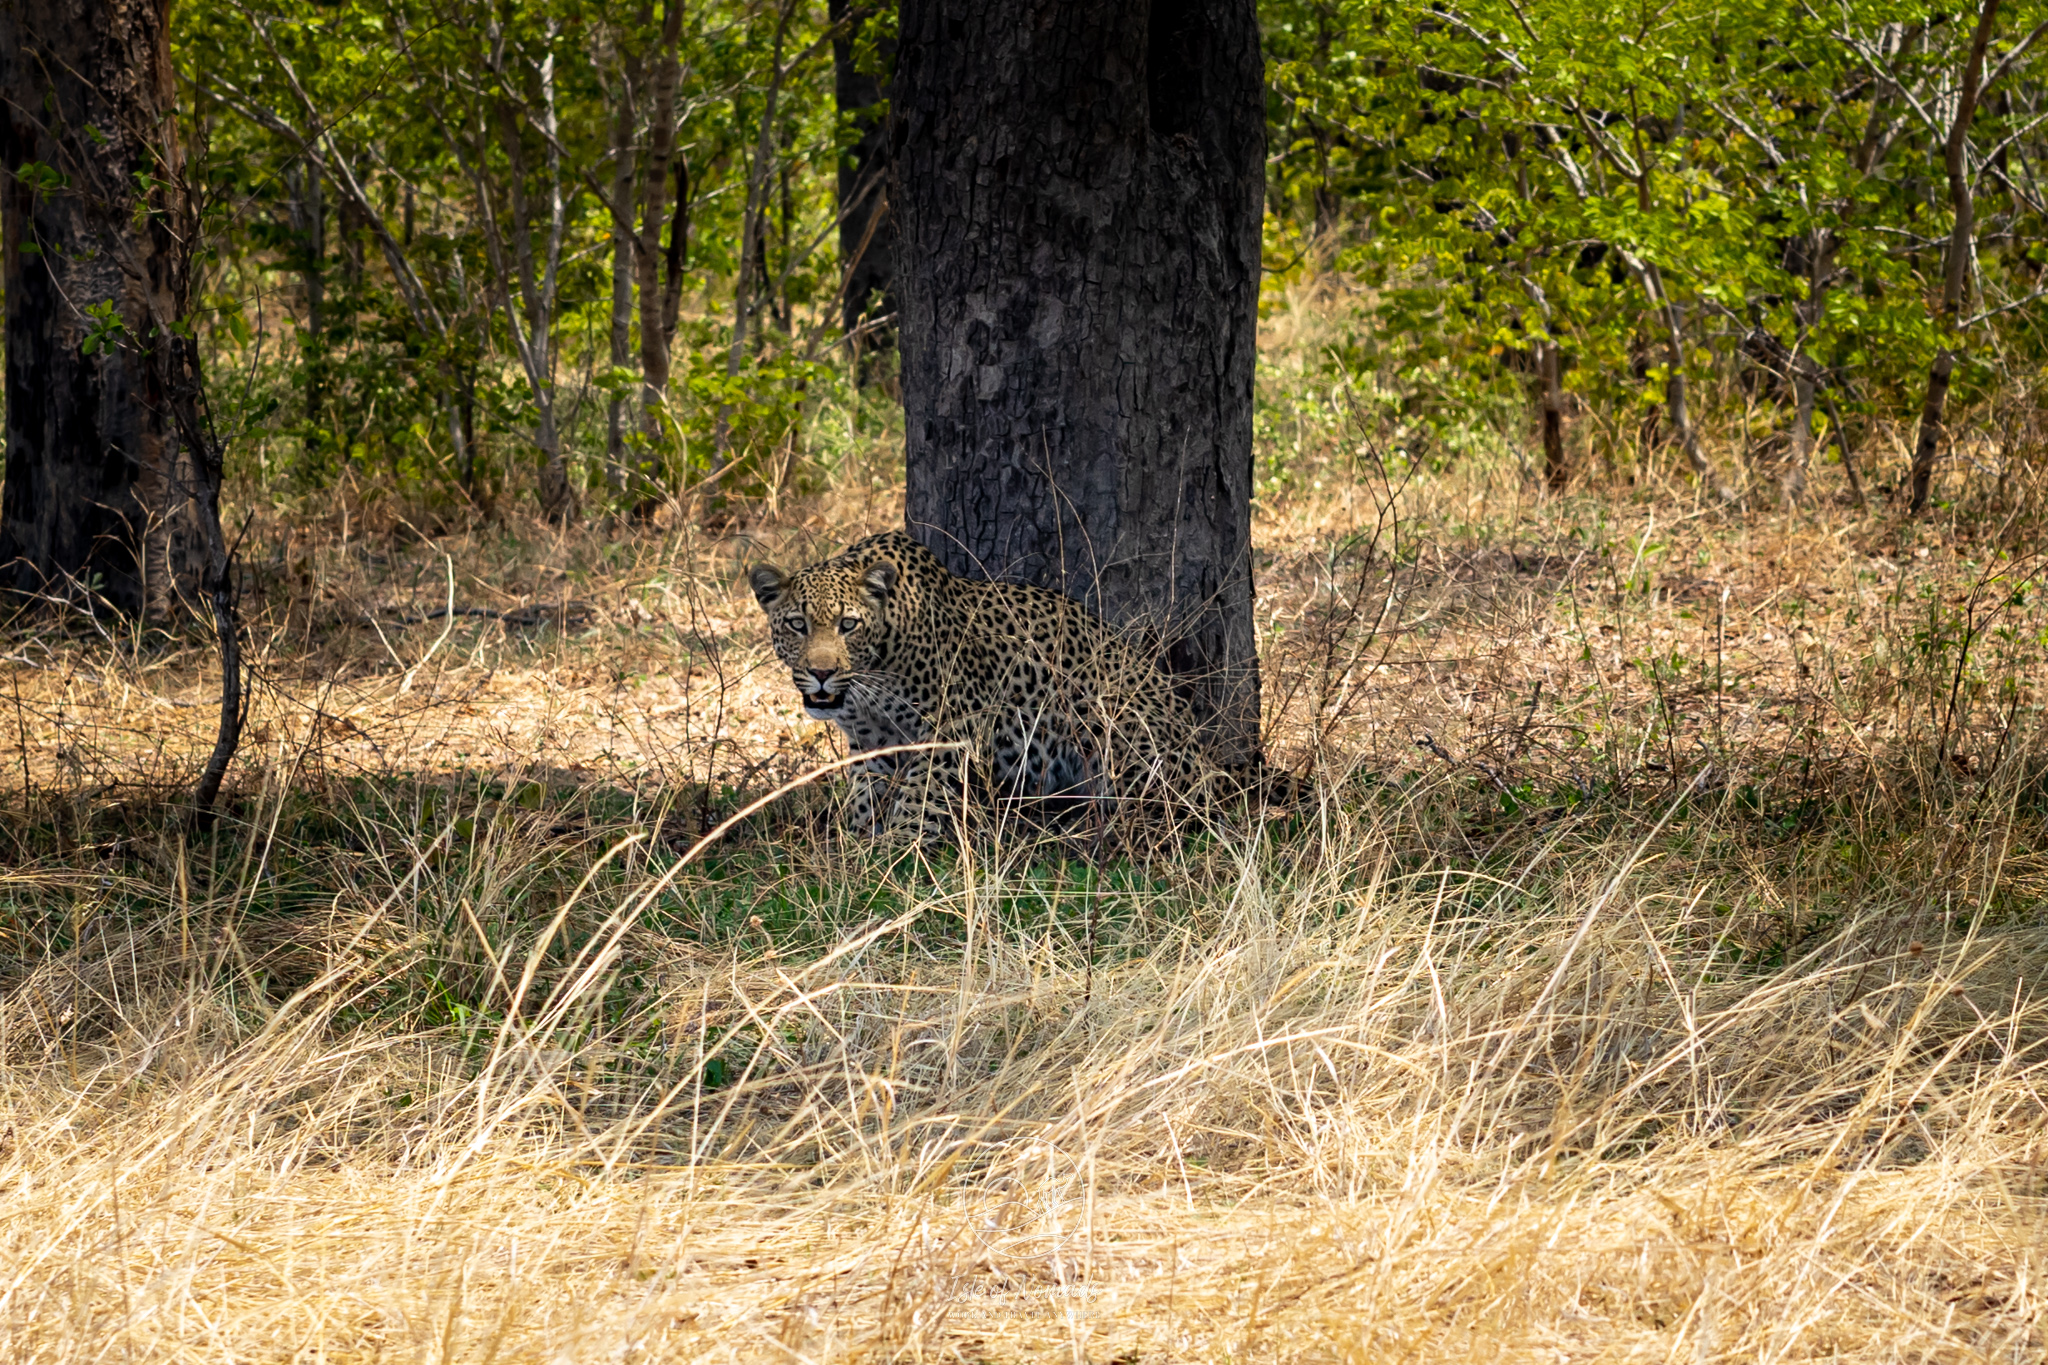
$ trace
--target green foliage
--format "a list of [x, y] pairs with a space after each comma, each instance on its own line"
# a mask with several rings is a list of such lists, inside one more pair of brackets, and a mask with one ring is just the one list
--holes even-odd
[[[1977, 204], [1976, 268], [1963, 316], [1944, 319], [1937, 298], [1952, 210], [1941, 155], [1976, 11], [1951, 5], [1681, 0], [1662, 7], [1523, 0], [1270, 0], [1262, 6], [1270, 88], [1269, 291], [1339, 274], [1369, 299], [1366, 315], [1260, 394], [1264, 488], [1316, 477], [1286, 453], [1340, 432], [1418, 470], [1504, 450], [1529, 468], [1530, 401], [1544, 344], [1562, 351], [1562, 387], [1613, 448], [1656, 433], [1672, 379], [1695, 378], [1694, 410], [1765, 432], [1788, 421], [1784, 355], [1814, 367], [1830, 398], [1817, 422], [1911, 419], [1936, 346], [1962, 347], [1956, 394], [1966, 406], [2032, 383], [2048, 363], [2042, 327], [2044, 83], [2028, 35], [2046, 13], [2037, 0], [2002, 9], [1967, 155]], [[819, 466], [819, 406], [856, 409], [840, 357], [835, 182], [859, 112], [835, 107], [827, 6], [726, 0], [689, 9], [678, 29], [673, 135], [687, 210], [642, 221], [666, 11], [550, 0], [481, 8], [466, 0], [196, 0], [177, 9], [175, 51], [204, 141], [209, 258], [204, 336], [228, 382], [218, 403], [264, 496], [303, 500], [343, 480], [430, 501], [525, 496], [552, 441], [587, 498], [632, 501], [718, 481], [728, 495], [772, 497]], [[681, 302], [665, 396], [643, 404], [638, 257], [621, 232], [650, 238]], [[857, 69], [881, 75], [894, 15], [868, 17], [852, 50]], [[614, 255], [623, 249], [626, 316], [614, 342]], [[31, 163], [17, 174], [31, 191], [62, 185], [56, 170]]]
[[[542, 404], [587, 496], [604, 497], [608, 408], [622, 408], [628, 461], [674, 492], [706, 477], [717, 454], [746, 467], [734, 486], [752, 489], [802, 456], [802, 422], [832, 381], [824, 324], [839, 283], [830, 243], [838, 120], [833, 107], [824, 5], [793, 7], [779, 83], [770, 64], [778, 11], [746, 3], [691, 7], [681, 32], [674, 140], [688, 206], [655, 224], [656, 252], [677, 262], [684, 306], [666, 401], [641, 421], [637, 299], [628, 317], [627, 361], [609, 355], [615, 211], [639, 234], [640, 163], [651, 144], [661, 10], [616, 12], [565, 0], [493, 8], [430, 0], [398, 5], [292, 0], [197, 0], [178, 9], [174, 50], [208, 139], [205, 173], [215, 208], [206, 338], [224, 382], [219, 406], [262, 497], [302, 500], [344, 479], [409, 498], [488, 501], [531, 487]], [[734, 275], [753, 153], [770, 83], [778, 85], [750, 342], [731, 368]], [[615, 129], [630, 126], [628, 196], [615, 204]]]
[[31, 160], [23, 163], [15, 173], [20, 182], [33, 193], [48, 193], [65, 188], [69, 183], [68, 179], [60, 170], [45, 163]]
[[[1854, 3], [1817, 9], [1775, 0], [1659, 5], [1508, 0], [1306, 0], [1266, 6], [1278, 157], [1271, 196], [1305, 250], [1312, 240], [1377, 292], [1378, 344], [1370, 359], [1399, 383], [1444, 360], [1480, 383], [1545, 333], [1558, 337], [1574, 361], [1565, 383], [1605, 410], [1660, 403], [1670, 362], [1656, 308], [1658, 282], [1689, 319], [1686, 367], [1732, 366], [1743, 339], [1760, 330], [1810, 357], [1864, 407], [1903, 416], [1945, 331], [1934, 307], [1950, 213], [1940, 154], [1975, 10]], [[1980, 106], [1974, 126], [1983, 312], [2034, 294], [2041, 268], [2041, 194], [2014, 152], [2035, 136], [2042, 91], [2027, 53]], [[1999, 315], [2000, 365], [2038, 365], [2045, 353], [2036, 314], [2017, 307]], [[1992, 67], [2044, 17], [2027, 4], [2002, 12]]]
[[80, 351], [87, 356], [115, 348], [129, 335], [125, 322], [112, 299], [87, 304], [83, 310], [87, 321], [87, 331], [80, 344]]

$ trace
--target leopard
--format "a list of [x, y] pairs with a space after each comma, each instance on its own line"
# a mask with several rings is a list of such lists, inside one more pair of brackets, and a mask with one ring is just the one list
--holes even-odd
[[774, 652], [789, 669], [807, 717], [833, 723], [842, 731], [853, 765], [846, 823], [857, 835], [887, 842], [939, 846], [956, 842], [971, 813], [1008, 800], [1069, 819], [1079, 812], [1180, 809], [1217, 786], [1222, 772], [1204, 753], [1197, 716], [1152, 655], [1080, 601], [1041, 585], [962, 578], [905, 531], [888, 531], [857, 541], [840, 554], [790, 573], [764, 562], [748, 574], [753, 593], [768, 622]]

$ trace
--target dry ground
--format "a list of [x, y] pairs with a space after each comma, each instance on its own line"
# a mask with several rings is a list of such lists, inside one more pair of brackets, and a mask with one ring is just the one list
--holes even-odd
[[195, 835], [164, 810], [212, 740], [204, 649], [41, 626], [10, 635], [0, 771], [15, 816], [0, 843], [0, 1357], [19, 1361], [1182, 1360], [2037, 1361], [2048, 1348], [2048, 1120], [2043, 1104], [2044, 833], [2041, 567], [2000, 536], [1844, 509], [1719, 511], [1661, 487], [1540, 500], [1498, 476], [1387, 479], [1368, 461], [1262, 509], [1259, 569], [1273, 754], [1319, 781], [1305, 811], [1221, 830], [1170, 859], [1094, 863], [1004, 844], [894, 865], [837, 843], [819, 785], [791, 791], [706, 848], [700, 832], [835, 754], [769, 660], [741, 570], [756, 557], [808, 558], [890, 519], [888, 499], [835, 493], [794, 516], [711, 540], [682, 525], [613, 539], [489, 525], [412, 528], [372, 509], [252, 533], [258, 690], [227, 821]]
[[[1407, 488], [1387, 516], [1369, 501], [1386, 486], [1362, 471], [1356, 498], [1282, 509], [1259, 526], [1260, 613], [1266, 633], [1268, 730], [1275, 759], [1301, 769], [1370, 763], [1386, 778], [1445, 760], [1417, 739], [1433, 736], [1457, 761], [1547, 753], [1637, 773], [1715, 763], [1755, 771], [1802, 750], [1828, 762], [1867, 761], [1946, 723], [1964, 769], [2009, 729], [1998, 708], [1940, 694], [1939, 683], [2017, 680], [2015, 723], [2039, 706], [2044, 556], [1974, 541], [1968, 531], [1824, 509], [1734, 516], [1668, 499], [1599, 497], [1488, 506], [1486, 493]], [[804, 718], [768, 648], [743, 570], [763, 558], [792, 564], [823, 556], [901, 515], [889, 504], [711, 539], [687, 528], [610, 543], [509, 536], [500, 528], [342, 537], [286, 526], [249, 576], [269, 607], [256, 629], [256, 688], [244, 770], [396, 778], [552, 765], [583, 781], [757, 783], [829, 756], [833, 730]], [[16, 633], [7, 651], [14, 725], [0, 727], [0, 770], [32, 790], [88, 791], [92, 800], [185, 780], [212, 745], [217, 689], [207, 648], [112, 639], [83, 621], [67, 632]], [[1973, 637], [1960, 681], [1946, 678], [1964, 638]]]

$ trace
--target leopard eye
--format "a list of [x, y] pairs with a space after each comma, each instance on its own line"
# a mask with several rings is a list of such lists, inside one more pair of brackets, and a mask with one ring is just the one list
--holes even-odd
[[841, 633], [850, 633], [861, 625], [861, 618], [851, 615], [846, 615], [841, 618], [838, 624]]
[[785, 624], [794, 634], [801, 635], [808, 634], [808, 619], [800, 614], [786, 618]]

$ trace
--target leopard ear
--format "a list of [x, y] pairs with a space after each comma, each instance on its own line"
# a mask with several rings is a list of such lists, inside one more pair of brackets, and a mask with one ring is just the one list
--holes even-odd
[[886, 559], [878, 559], [868, 566], [862, 578], [862, 587], [878, 602], [886, 602], [892, 593], [899, 579], [899, 570], [893, 561]]
[[764, 611], [771, 609], [783, 594], [788, 580], [782, 571], [770, 564], [764, 564], [753, 569], [749, 576], [750, 583], [758, 602]]

